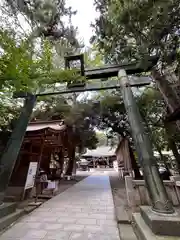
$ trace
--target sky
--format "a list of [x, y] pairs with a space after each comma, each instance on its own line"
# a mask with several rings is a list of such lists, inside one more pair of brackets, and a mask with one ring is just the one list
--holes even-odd
[[98, 14], [96, 11], [94, 6], [93, 5], [94, 0], [66, 0], [67, 4], [67, 5], [72, 6], [73, 10], [77, 10], [77, 12], [76, 16], [73, 17], [72, 21], [74, 26], [77, 26], [79, 31], [79, 37], [83, 39], [86, 46], [89, 46], [89, 40], [93, 33], [92, 29], [90, 26], [91, 22], [94, 22], [95, 18], [99, 15]]
[[[79, 33], [78, 38], [83, 40], [86, 47], [90, 45], [89, 41], [93, 33], [93, 29], [90, 26], [90, 25], [98, 16], [98, 11], [97, 13], [93, 4], [94, 0], [66, 0], [66, 6], [71, 6], [72, 8], [72, 10], [77, 10], [77, 14], [76, 15], [72, 17], [72, 22], [75, 27], [79, 27], [78, 28]], [[19, 19], [23, 28], [28, 30], [28, 26], [23, 17], [19, 16]], [[64, 19], [65, 21], [67, 20], [65, 19]], [[1, 8], [0, 11], [1, 13]]]
[[[83, 40], [83, 41], [86, 47], [90, 45], [89, 41], [91, 37], [93, 34], [93, 30], [90, 26], [93, 21], [94, 23], [95, 18], [98, 17], [98, 11], [97, 13], [93, 4], [94, 0], [66, 0], [67, 6], [71, 6], [73, 10], [77, 10], [77, 13], [74, 17], [73, 15], [72, 21], [73, 25], [78, 27], [79, 35], [78, 37]], [[78, 97], [79, 102], [81, 100], [85, 97], [87, 98], [91, 98], [92, 94], [93, 93], [88, 92], [81, 94]]]

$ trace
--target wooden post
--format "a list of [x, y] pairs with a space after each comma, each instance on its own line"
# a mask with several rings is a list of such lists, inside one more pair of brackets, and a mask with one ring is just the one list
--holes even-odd
[[21, 112], [20, 116], [14, 129], [9, 139], [6, 147], [2, 155], [0, 162], [0, 204], [3, 202], [6, 190], [8, 186], [11, 175], [21, 148], [22, 143], [25, 135], [28, 124], [36, 102], [36, 96], [29, 94], [25, 97], [24, 105]]
[[36, 203], [38, 198], [37, 189], [37, 178], [38, 176], [41, 163], [43, 153], [45, 141], [44, 137], [43, 137], [40, 150], [40, 156], [39, 154], [37, 169], [35, 179], [36, 193], [35, 201]]

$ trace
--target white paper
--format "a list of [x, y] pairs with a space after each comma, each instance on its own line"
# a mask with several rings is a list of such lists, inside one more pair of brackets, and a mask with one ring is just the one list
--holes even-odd
[[33, 188], [35, 182], [35, 178], [37, 169], [37, 162], [30, 162], [27, 176], [26, 180], [25, 189]]

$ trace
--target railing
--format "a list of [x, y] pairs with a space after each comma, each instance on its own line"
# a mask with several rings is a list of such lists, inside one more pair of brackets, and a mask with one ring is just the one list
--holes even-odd
[[[125, 178], [125, 182], [127, 198], [128, 203], [129, 207], [131, 207], [133, 211], [137, 211], [139, 206], [142, 205], [151, 205], [151, 203], [150, 198], [149, 198], [147, 189], [145, 185], [145, 181], [143, 180], [135, 180], [130, 176], [126, 176]], [[172, 175], [171, 180], [165, 180], [163, 181], [170, 200], [171, 200], [174, 206], [180, 206], [180, 186], [178, 186], [180, 178], [180, 176], [173, 176]]]

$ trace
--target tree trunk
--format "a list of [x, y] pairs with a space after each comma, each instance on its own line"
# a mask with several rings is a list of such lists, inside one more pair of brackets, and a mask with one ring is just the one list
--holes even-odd
[[1, 178], [0, 185], [0, 206], [4, 199], [5, 193], [8, 187], [8, 185], [17, 159], [23, 142], [24, 137], [26, 133], [26, 129], [30, 120], [31, 115], [36, 102], [37, 97], [33, 95], [29, 94], [25, 97], [24, 105], [22, 108], [21, 113], [16, 123], [16, 126], [13, 131], [1, 156], [1, 158], [0, 163], [1, 161], [0, 170], [0, 180]]
[[142, 177], [139, 170], [139, 167], [135, 158], [132, 148], [129, 146], [130, 157], [131, 161], [132, 169], [134, 170], [135, 178], [136, 179], [142, 179]]
[[64, 153], [62, 149], [61, 150], [58, 154], [59, 159], [60, 171], [60, 178], [63, 172], [64, 164]]
[[72, 176], [72, 174], [75, 158], [75, 148], [74, 148], [70, 150], [69, 157], [68, 168], [67, 166], [66, 175], [68, 176]]
[[[170, 112], [171, 113], [172, 113], [180, 107], [180, 103], [179, 105], [180, 100], [178, 94], [174, 90], [171, 83], [168, 81], [169, 77], [167, 74], [167, 76], [163, 76], [157, 71], [159, 70], [153, 69], [152, 74], [153, 77], [157, 84], [160, 91], [167, 106]], [[180, 121], [176, 121], [176, 124], [179, 130], [180, 130]]]
[[[142, 179], [142, 177], [139, 170], [139, 167], [136, 160], [132, 149], [130, 145], [129, 140], [128, 141], [129, 149], [130, 157], [132, 168], [134, 172], [135, 176], [135, 179]], [[122, 136], [122, 132], [116, 131], [118, 133], [119, 143], [123, 138], [127, 138], [123, 135]]]
[[165, 76], [161, 76], [161, 74], [157, 71], [159, 70], [153, 69], [152, 74], [153, 77], [156, 82], [161, 93], [171, 113], [179, 107], [179, 99], [176, 93], [174, 92], [172, 87], [168, 80], [167, 80]]
[[180, 156], [177, 149], [176, 143], [173, 141], [175, 140], [169, 139], [168, 140], [169, 147], [172, 151], [174, 156], [176, 161], [175, 161], [176, 163], [176, 167], [178, 172], [180, 173]]
[[170, 124], [165, 124], [166, 136], [167, 134], [169, 148], [172, 150], [174, 156], [176, 161], [175, 160], [176, 164], [176, 167], [179, 173], [180, 173], [180, 155], [177, 148], [176, 144], [172, 135], [171, 132]]

